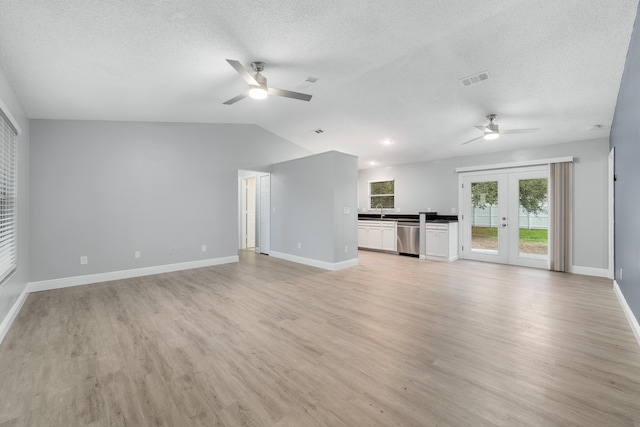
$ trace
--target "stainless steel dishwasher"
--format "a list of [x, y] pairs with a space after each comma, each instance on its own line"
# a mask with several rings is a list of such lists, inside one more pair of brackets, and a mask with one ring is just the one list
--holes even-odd
[[419, 256], [419, 222], [398, 222], [397, 227], [397, 249], [398, 253]]

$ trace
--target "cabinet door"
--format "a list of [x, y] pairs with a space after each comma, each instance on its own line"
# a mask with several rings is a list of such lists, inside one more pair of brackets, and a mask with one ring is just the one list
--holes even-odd
[[448, 232], [444, 231], [436, 232], [436, 242], [437, 240], [436, 249], [436, 256], [447, 258], [449, 257], [449, 245]]
[[375, 249], [382, 249], [382, 233], [380, 225], [373, 227], [368, 228], [368, 247]]
[[364, 248], [369, 247], [369, 243], [368, 228], [363, 226], [359, 226], [358, 229], [358, 246]]
[[426, 232], [426, 255], [435, 256], [437, 256], [437, 231], [429, 229], [427, 229]]
[[383, 227], [381, 233], [381, 249], [389, 251], [396, 251], [397, 240], [396, 231], [395, 227]]

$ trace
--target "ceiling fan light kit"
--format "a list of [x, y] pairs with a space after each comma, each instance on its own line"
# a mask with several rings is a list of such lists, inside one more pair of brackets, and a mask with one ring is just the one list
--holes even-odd
[[465, 142], [460, 145], [464, 145], [476, 141], [480, 139], [489, 140], [494, 140], [499, 138], [501, 133], [506, 134], [531, 133], [539, 131], [539, 128], [521, 129], [513, 129], [500, 131], [497, 123], [495, 123], [497, 116], [496, 114], [487, 114], [486, 119], [490, 122], [486, 125], [476, 125], [475, 127], [483, 132], [483, 135], [481, 136]]
[[249, 96], [250, 98], [259, 100], [266, 99], [268, 95], [268, 91], [264, 88], [259, 86], [254, 86], [250, 88], [249, 92]]
[[236, 70], [249, 86], [249, 90], [244, 93], [239, 95], [224, 102], [223, 104], [230, 105], [247, 97], [260, 100], [265, 99], [269, 95], [279, 96], [306, 101], [310, 100], [312, 96], [307, 94], [274, 88], [267, 87], [267, 79], [261, 73], [264, 69], [264, 62], [256, 61], [251, 63], [251, 67], [255, 73], [254, 77], [241, 65], [239, 61], [227, 59], [227, 62]]

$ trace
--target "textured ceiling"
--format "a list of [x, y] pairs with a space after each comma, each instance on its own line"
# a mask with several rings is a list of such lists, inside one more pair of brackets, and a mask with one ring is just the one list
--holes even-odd
[[[254, 123], [316, 153], [334, 149], [360, 156], [361, 169], [375, 159], [380, 166], [598, 138], [608, 136], [638, 0], [525, 0], [393, 0], [271, 0], [267, 1], [131, 0], [0, 0], [0, 66], [4, 69], [31, 118], [231, 123]], [[318, 78], [317, 84], [299, 91], [314, 95], [310, 103], [271, 96], [265, 101], [246, 99], [230, 106], [221, 103], [247, 89], [240, 77], [224, 59], [239, 59], [247, 68], [254, 59], [267, 62], [264, 73], [271, 86], [292, 90], [309, 76]], [[459, 145], [481, 134], [473, 125], [482, 124], [487, 113], [497, 113], [500, 129], [541, 128], [534, 134], [503, 135], [498, 140]], [[491, 79], [464, 88], [459, 79], [486, 70]], [[386, 137], [395, 141], [388, 147], [381, 143]], [[601, 130], [589, 130], [594, 125], [604, 125]]]

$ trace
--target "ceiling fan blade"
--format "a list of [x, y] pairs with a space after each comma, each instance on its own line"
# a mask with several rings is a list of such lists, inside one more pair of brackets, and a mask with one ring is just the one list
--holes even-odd
[[478, 140], [483, 138], [484, 136], [485, 135], [478, 137], [471, 140], [465, 142], [460, 145], [465, 145]]
[[246, 92], [228, 100], [222, 104], [230, 105], [235, 103], [247, 97], [249, 93], [247, 90]]
[[258, 86], [259, 86], [259, 84], [251, 74], [243, 67], [239, 61], [235, 60], [226, 59], [226, 60], [240, 75], [249, 85]]
[[306, 101], [310, 101], [312, 95], [280, 89], [269, 87], [267, 92], [271, 95], [274, 95], [286, 97]]
[[537, 128], [531, 128], [529, 129], [521, 129], [501, 130], [500, 133], [503, 134], [511, 134], [528, 133], [532, 133], [537, 132], [541, 129]]
[[489, 131], [488, 127], [485, 125], [475, 125], [474, 127], [484, 132]]

